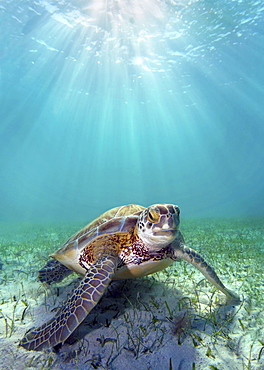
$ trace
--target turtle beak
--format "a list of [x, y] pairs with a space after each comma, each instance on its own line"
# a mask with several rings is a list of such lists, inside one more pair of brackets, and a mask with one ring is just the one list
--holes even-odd
[[175, 229], [160, 229], [160, 230], [155, 232], [154, 230], [153, 234], [156, 236], [163, 235], [171, 235], [171, 236], [176, 234], [177, 230]]
[[171, 235], [171, 236], [176, 234], [178, 229], [179, 223], [179, 219], [178, 215], [174, 214], [167, 218], [165, 215], [161, 218], [161, 220], [153, 229], [153, 234], [158, 236], [159, 235]]

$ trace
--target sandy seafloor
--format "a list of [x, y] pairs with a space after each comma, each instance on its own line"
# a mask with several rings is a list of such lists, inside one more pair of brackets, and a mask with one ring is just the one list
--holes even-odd
[[0, 369], [100, 369], [123, 370], [127, 368], [143, 370], [147, 369], [190, 370], [198, 369], [239, 370], [264, 370], [264, 298], [263, 289], [264, 277], [263, 273], [264, 259], [264, 219], [230, 220], [210, 220], [209, 219], [183, 222], [181, 228], [187, 244], [200, 252], [215, 269], [225, 284], [241, 296], [241, 303], [235, 306], [205, 280], [199, 271], [184, 261], [176, 263], [163, 271], [144, 278], [116, 282], [112, 283], [102, 299], [79, 328], [59, 350], [28, 351], [18, 346], [19, 341], [27, 330], [43, 323], [50, 318], [80, 280], [74, 273], [60, 283], [50, 288], [43, 286], [37, 279], [37, 272], [46, 262], [49, 254], [55, 250], [72, 234], [84, 225], [80, 224], [60, 225], [1, 224], [0, 239]]

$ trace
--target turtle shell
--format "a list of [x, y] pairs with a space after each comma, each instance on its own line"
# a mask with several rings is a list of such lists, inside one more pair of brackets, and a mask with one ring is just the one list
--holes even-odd
[[132, 204], [119, 207], [116, 207], [105, 212], [72, 236], [54, 253], [49, 256], [57, 260], [70, 269], [80, 274], [85, 274], [85, 270], [79, 263], [79, 256], [91, 241], [103, 235], [108, 234], [123, 233], [128, 231], [135, 227], [138, 217], [145, 208], [145, 207], [138, 205]]

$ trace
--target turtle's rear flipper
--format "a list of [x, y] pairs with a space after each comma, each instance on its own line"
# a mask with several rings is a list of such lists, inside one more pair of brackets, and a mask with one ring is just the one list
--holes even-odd
[[61, 281], [72, 272], [71, 270], [62, 264], [58, 261], [54, 259], [49, 261], [48, 261], [46, 265], [39, 271], [38, 276], [38, 278], [43, 284], [44, 282], [48, 284], [57, 283]]
[[34, 328], [27, 332], [24, 337], [20, 342], [21, 346], [28, 350], [40, 350], [44, 348], [50, 348], [64, 342], [80, 324], [97, 303], [100, 299], [110, 282], [115, 273], [118, 261], [118, 257], [113, 255], [104, 255], [97, 260], [87, 272], [80, 284], [74, 291], [72, 295], [63, 305], [56, 316], [43, 325], [38, 328]]

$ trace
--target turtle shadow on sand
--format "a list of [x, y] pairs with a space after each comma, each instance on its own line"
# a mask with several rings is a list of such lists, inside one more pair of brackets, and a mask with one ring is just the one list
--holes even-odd
[[[218, 293], [217, 299], [221, 299], [224, 305], [216, 305], [211, 302], [216, 299], [213, 288], [203, 280], [196, 284], [183, 274], [181, 267], [177, 265], [177, 270], [169, 268], [162, 272], [142, 278], [113, 281], [109, 286], [102, 298], [76, 330], [67, 338], [65, 342], [54, 347], [53, 368], [71, 369], [73, 365], [77, 365], [78, 370], [102, 368], [111, 370], [122, 369], [129, 367], [138, 370], [152, 368], [167, 368], [189, 370], [198, 363], [200, 349], [205, 348], [209, 340], [214, 343], [217, 339], [213, 333], [219, 332], [220, 336], [226, 335], [227, 339], [233, 325], [231, 317], [235, 315], [235, 307], [225, 303], [225, 297]], [[78, 286], [80, 278], [74, 279], [69, 278], [62, 284], [56, 284], [45, 299], [45, 305], [51, 313], [58, 312], [66, 297], [72, 290], [73, 286]], [[40, 304], [35, 310], [36, 316], [33, 320], [43, 321], [44, 304]], [[203, 301], [204, 310], [203, 315], [198, 307]], [[211, 360], [205, 356], [204, 361]], [[181, 284], [184, 279], [184, 285]]]
[[[140, 316], [140, 313], [148, 311], [152, 318], [154, 314], [153, 307], [156, 312], [159, 309], [153, 305], [156, 304], [153, 300], [157, 300], [157, 292], [164, 291], [164, 284], [158, 282], [153, 279], [145, 278], [141, 278], [137, 279], [131, 279], [115, 281], [112, 281], [110, 285], [100, 301], [93, 309], [79, 327], [77, 327], [71, 336], [64, 342], [71, 345], [87, 336], [92, 332], [94, 332], [100, 328], [109, 328], [114, 320], [121, 320], [125, 323], [124, 315], [129, 312], [134, 311], [135, 315]], [[133, 320], [133, 324], [145, 325], [144, 321], [135, 323]], [[129, 326], [129, 320], [126, 315], [126, 326]], [[166, 320], [166, 314], [158, 316], [163, 316], [163, 319]], [[149, 301], [151, 302], [151, 310], [150, 312]], [[163, 300], [167, 300], [165, 296]], [[61, 348], [60, 344], [57, 348]]]
[[[86, 346], [85, 342], [96, 342], [103, 347], [106, 343], [119, 341], [118, 353], [123, 350], [130, 351], [134, 357], [157, 351], [173, 338], [175, 343], [180, 346], [186, 341], [189, 347], [190, 342], [193, 350], [193, 359], [195, 355], [195, 346], [202, 344], [201, 334], [209, 336], [218, 331], [227, 335], [232, 326], [232, 319], [236, 311], [235, 305], [227, 303], [213, 306], [208, 298], [208, 305], [202, 315], [196, 307], [196, 303], [176, 287], [169, 287], [165, 282], [159, 281], [152, 277], [144, 277], [144, 278], [113, 281], [99, 302], [80, 325], [69, 337], [63, 346], [58, 345], [53, 349], [58, 353], [63, 352], [67, 353], [78, 346]], [[138, 336], [142, 344], [141, 349], [137, 353]]]
[[[183, 298], [178, 289], [172, 288], [168, 289], [164, 283], [158, 281], [151, 277], [144, 278], [113, 281], [99, 302], [79, 326], [63, 344], [53, 348], [57, 355], [56, 364], [62, 364], [66, 368], [76, 362], [78, 369], [87, 369], [86, 365], [90, 364], [89, 369], [99, 368], [116, 369], [123, 369], [128, 366], [137, 369], [147, 368], [149, 362], [152, 368], [161, 367], [165, 362], [169, 369], [170, 360], [176, 370], [184, 361], [184, 370], [189, 368], [195, 360], [196, 354], [196, 347], [183, 344], [178, 346], [178, 337], [173, 332], [173, 324], [168, 320], [169, 313], [164, 302], [173, 308], [173, 297]], [[174, 303], [177, 308], [177, 298]], [[75, 358], [78, 352], [78, 359]]]
[[[205, 307], [206, 311], [202, 316], [190, 294], [193, 290], [192, 284], [186, 282], [186, 290], [177, 288], [177, 276], [170, 277], [169, 281], [175, 281], [173, 286], [169, 285], [167, 279], [159, 273], [157, 275], [135, 279], [121, 280], [112, 282], [99, 302], [92, 310], [87, 317], [62, 345], [57, 345], [54, 349], [56, 356], [53, 364], [68, 369], [75, 364], [80, 369], [92, 369], [96, 368], [121, 369], [128, 367], [138, 370], [144, 368], [169, 368], [186, 370], [192, 368], [199, 357], [198, 347], [208, 345], [208, 340], [216, 341], [212, 333], [219, 331], [220, 335], [228, 335], [232, 327], [232, 320], [226, 321], [227, 317], [235, 316], [235, 307], [231, 305], [213, 305], [209, 302]], [[73, 284], [78, 285], [79, 279], [75, 279], [66, 290], [61, 284], [58, 289], [63, 293], [58, 297], [63, 304], [63, 296], [70, 292]], [[208, 284], [208, 295], [213, 296], [211, 286]], [[204, 294], [198, 291], [197, 298], [199, 294], [204, 301]], [[50, 295], [49, 300], [53, 300]]]

